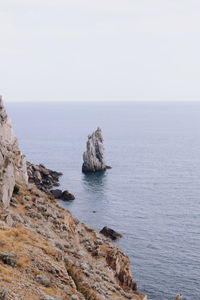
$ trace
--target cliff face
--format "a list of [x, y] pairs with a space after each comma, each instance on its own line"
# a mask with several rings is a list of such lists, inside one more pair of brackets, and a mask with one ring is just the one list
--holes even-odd
[[10, 201], [15, 183], [20, 182], [27, 183], [28, 181], [25, 156], [21, 153], [18, 146], [18, 142], [15, 136], [13, 128], [12, 123], [6, 112], [3, 103], [1, 95], [0, 97], [0, 202], [2, 202], [5, 207], [9, 206]]
[[88, 140], [86, 146], [86, 152], [84, 152], [83, 156], [83, 160], [82, 171], [85, 173], [106, 170], [106, 164], [104, 154], [104, 149], [102, 133], [100, 128], [96, 128], [98, 129], [90, 135], [88, 136]]

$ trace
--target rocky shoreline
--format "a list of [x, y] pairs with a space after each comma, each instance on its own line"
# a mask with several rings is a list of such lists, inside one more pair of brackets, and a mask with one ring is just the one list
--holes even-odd
[[31, 163], [27, 161], [27, 167], [28, 179], [29, 183], [34, 183], [37, 187], [40, 190], [46, 193], [46, 194], [53, 195], [56, 199], [60, 199], [64, 201], [68, 201], [76, 199], [75, 198], [75, 196], [67, 190], [63, 191], [59, 189], [54, 189], [52, 188], [60, 186], [59, 181], [60, 178], [63, 174], [61, 172], [53, 171], [49, 169], [46, 168], [43, 164], [37, 165]]
[[53, 171], [49, 169], [46, 168], [43, 164], [37, 165], [34, 164], [27, 161], [27, 167], [28, 179], [30, 183], [34, 183], [38, 188], [39, 189], [47, 193], [49, 192], [49, 190], [60, 185], [59, 183], [59, 179], [63, 174], [60, 172]]

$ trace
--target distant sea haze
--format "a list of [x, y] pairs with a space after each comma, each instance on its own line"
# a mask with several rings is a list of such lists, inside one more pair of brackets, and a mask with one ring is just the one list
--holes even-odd
[[[8, 113], [12, 119], [21, 148], [29, 160], [35, 163], [42, 163], [52, 169], [63, 172], [61, 183], [62, 189], [68, 189], [77, 197], [74, 202], [62, 204], [82, 221], [101, 229], [105, 224], [123, 234], [123, 238], [118, 241], [119, 245], [130, 257], [133, 275], [139, 286], [140, 290], [148, 294], [148, 300], [172, 300], [180, 291], [183, 295], [185, 300], [198, 299], [200, 292], [200, 176], [200, 103], [196, 102], [106, 102], [100, 103], [83, 102], [49, 103], [7, 103]], [[85, 175], [81, 173], [82, 155], [85, 150], [88, 134], [95, 130], [99, 125], [103, 131], [107, 164], [113, 168], [101, 174]]]

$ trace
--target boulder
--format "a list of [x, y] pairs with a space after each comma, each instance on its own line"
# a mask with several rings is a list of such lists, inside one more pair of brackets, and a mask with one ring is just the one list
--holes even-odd
[[9, 265], [13, 267], [15, 267], [17, 264], [17, 257], [15, 253], [13, 252], [0, 252], [0, 258], [4, 263], [5, 264]]
[[107, 237], [112, 238], [110, 239], [115, 240], [122, 237], [122, 236], [121, 234], [106, 226], [99, 232], [102, 234]]
[[105, 171], [107, 168], [105, 160], [104, 151], [103, 139], [101, 129], [97, 127], [97, 130], [90, 135], [88, 136], [88, 140], [86, 146], [86, 150], [83, 154], [83, 160], [82, 171], [83, 173], [87, 173], [101, 171]]
[[61, 200], [66, 201], [74, 200], [75, 199], [74, 195], [67, 190], [65, 190], [62, 194], [60, 198]]
[[50, 287], [51, 285], [50, 279], [48, 277], [47, 278], [45, 274], [40, 274], [36, 276], [36, 280], [41, 284], [46, 287]]
[[58, 189], [54, 189], [56, 190], [52, 190], [50, 191], [53, 196], [57, 199], [62, 199], [60, 200], [67, 201], [74, 200], [75, 198], [75, 196], [67, 190], [66, 190], [62, 192], [62, 190]]

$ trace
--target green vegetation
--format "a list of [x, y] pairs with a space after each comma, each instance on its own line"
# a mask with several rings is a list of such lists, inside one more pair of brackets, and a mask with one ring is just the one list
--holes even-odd
[[14, 195], [15, 194], [18, 194], [20, 189], [20, 188], [16, 183], [13, 190]]

